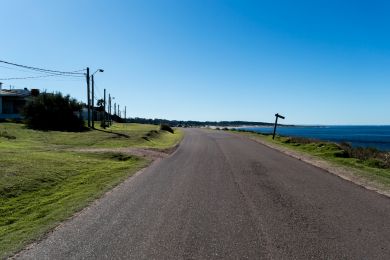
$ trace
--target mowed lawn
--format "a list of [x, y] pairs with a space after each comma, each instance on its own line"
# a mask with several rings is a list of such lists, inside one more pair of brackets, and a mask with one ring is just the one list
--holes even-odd
[[174, 134], [164, 131], [159, 131], [159, 126], [135, 124], [115, 124], [107, 130], [100, 129], [78, 133], [50, 131], [45, 132], [28, 129], [22, 124], [6, 123], [0, 123], [0, 258], [3, 258], [19, 250], [28, 243], [40, 237], [63, 220], [69, 217], [108, 190], [147, 165], [150, 161], [144, 158], [114, 152], [98, 153], [90, 153], [76, 152], [80, 148], [108, 148], [135, 147], [159, 149], [166, 149], [174, 146], [182, 139], [182, 132], [176, 129]]

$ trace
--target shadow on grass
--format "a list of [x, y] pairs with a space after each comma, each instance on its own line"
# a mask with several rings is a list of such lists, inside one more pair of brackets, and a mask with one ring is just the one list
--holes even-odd
[[130, 136], [126, 134], [114, 132], [100, 129], [93, 128], [92, 130], [100, 131], [103, 132], [107, 133], [114, 134], [121, 137], [130, 138]]

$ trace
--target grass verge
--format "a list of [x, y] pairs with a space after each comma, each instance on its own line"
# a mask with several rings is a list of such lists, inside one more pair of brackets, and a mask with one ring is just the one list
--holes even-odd
[[297, 152], [303, 156], [309, 156], [315, 159], [324, 161], [332, 166], [348, 169], [350, 173], [370, 183], [376, 184], [387, 193], [390, 191], [390, 168], [387, 167], [388, 161], [386, 160], [390, 159], [390, 153], [381, 153], [380, 157], [384, 157], [385, 163], [378, 163], [378, 159], [368, 158], [350, 158], [343, 144], [338, 144], [330, 142], [306, 139], [304, 138], [297, 138], [276, 136], [274, 141], [271, 135], [265, 135], [258, 133], [238, 131], [231, 131], [248, 137], [252, 139], [262, 141], [280, 149], [286, 149], [292, 151]]
[[164, 131], [159, 131], [159, 126], [134, 124], [116, 124], [108, 131], [101, 129], [78, 133], [50, 131], [45, 132], [28, 129], [22, 124], [6, 123], [0, 123], [0, 258], [6, 257], [22, 248], [28, 243], [42, 236], [60, 222], [67, 218], [140, 169], [146, 166], [150, 161], [147, 159], [115, 152], [99, 153], [87, 153], [70, 151], [76, 148], [107, 147], [111, 148], [130, 147], [137, 147], [159, 149], [164, 149], [175, 146], [182, 139], [182, 132], [176, 130], [174, 134]]

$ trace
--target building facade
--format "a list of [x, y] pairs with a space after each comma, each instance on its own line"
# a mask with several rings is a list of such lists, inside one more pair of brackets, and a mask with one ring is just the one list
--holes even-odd
[[31, 96], [31, 92], [27, 89], [12, 89], [8, 90], [2, 89], [0, 84], [0, 119], [21, 119], [22, 117], [21, 113], [22, 113], [23, 108], [26, 103], [28, 98]]

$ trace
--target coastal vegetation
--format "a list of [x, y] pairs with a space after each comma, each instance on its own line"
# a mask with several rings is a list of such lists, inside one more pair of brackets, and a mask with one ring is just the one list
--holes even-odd
[[[0, 177], [0, 259], [16, 251], [35, 239], [40, 237], [60, 222], [84, 207], [110, 189], [148, 164], [152, 160], [147, 157], [140, 157], [123, 152], [123, 148], [163, 150], [174, 146], [182, 139], [182, 132], [175, 129], [174, 133], [161, 130], [155, 125], [127, 124], [113, 124], [109, 131], [100, 128], [95, 130], [79, 132], [39, 131], [28, 128], [24, 124], [8, 123], [0, 123], [0, 162], [1, 166]], [[153, 135], [143, 138], [152, 132]], [[88, 147], [88, 152], [84, 151]]]

